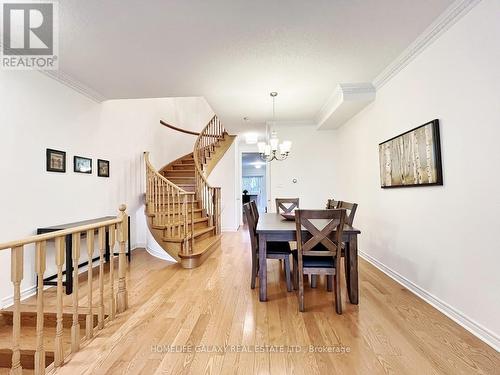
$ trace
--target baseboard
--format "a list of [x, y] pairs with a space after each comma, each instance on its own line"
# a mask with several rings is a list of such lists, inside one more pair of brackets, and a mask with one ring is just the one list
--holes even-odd
[[147, 245], [144, 243], [136, 243], [131, 246], [131, 251], [133, 251], [137, 249], [146, 249]]
[[[36, 294], [37, 288], [36, 284], [26, 289], [21, 291], [21, 301], [32, 296]], [[14, 296], [12, 295], [6, 297], [2, 299], [1, 303], [2, 305], [2, 309], [6, 308], [13, 305], [14, 303]]]
[[359, 255], [374, 266], [410, 291], [434, 307], [461, 326], [487, 344], [497, 351], [500, 351], [500, 337], [493, 332], [484, 327], [468, 317], [464, 314], [425, 290], [379, 261], [365, 252], [359, 251]]

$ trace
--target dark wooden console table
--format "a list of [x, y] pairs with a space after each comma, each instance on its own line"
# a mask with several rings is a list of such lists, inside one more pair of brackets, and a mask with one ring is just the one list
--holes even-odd
[[[65, 237], [65, 247], [66, 265], [63, 274], [66, 276], [63, 282], [66, 294], [71, 294], [73, 290], [73, 283], [72, 238], [71, 234]], [[99, 222], [117, 218], [114, 216], [103, 217], [94, 219], [71, 223], [42, 228], [37, 228], [37, 234], [43, 234], [90, 224], [98, 223]], [[105, 262], [109, 262], [110, 257], [109, 238], [108, 230], [106, 230]], [[44, 278], [44, 285], [57, 285], [57, 281], [52, 281], [57, 278], [57, 274]], [[130, 230], [128, 232], [128, 249], [127, 253], [128, 261], [131, 262], [131, 253]], [[88, 261], [78, 264], [78, 268], [88, 265]], [[99, 259], [99, 255], [91, 260], [93, 262]], [[128, 218], [128, 227], [130, 228], [130, 215]], [[113, 255], [118, 255], [118, 253], [114, 253]], [[85, 237], [84, 233], [81, 237]]]

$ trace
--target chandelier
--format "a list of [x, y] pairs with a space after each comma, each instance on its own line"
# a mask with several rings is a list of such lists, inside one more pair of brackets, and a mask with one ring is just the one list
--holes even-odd
[[[276, 131], [273, 130], [269, 133], [269, 126], [267, 121], [266, 123], [266, 136], [267, 142], [258, 142], [258, 149], [262, 160], [268, 162], [275, 160], [281, 161], [286, 159], [291, 151], [292, 141], [283, 141], [280, 145], [277, 135]], [[271, 92], [270, 95], [272, 97], [273, 109], [273, 120], [272, 124], [275, 124], [275, 101], [278, 94], [277, 92]]]

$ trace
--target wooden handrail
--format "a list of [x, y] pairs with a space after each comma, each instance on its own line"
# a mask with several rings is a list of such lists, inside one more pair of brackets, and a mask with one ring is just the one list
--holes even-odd
[[45, 241], [52, 240], [59, 237], [63, 237], [67, 235], [71, 235], [77, 233], [85, 232], [89, 230], [94, 230], [99, 228], [103, 226], [107, 226], [117, 224], [121, 222], [121, 218], [116, 218], [118, 219], [113, 219], [95, 223], [72, 228], [57, 231], [44, 234], [27, 237], [23, 239], [2, 243], [0, 245], [0, 251], [3, 250], [23, 246], [34, 243]]
[[192, 135], [199, 136], [200, 133], [184, 129], [176, 127], [167, 123], [162, 120], [160, 120], [160, 123], [165, 126], [169, 128], [183, 133]]
[[201, 202], [202, 208], [209, 217], [211, 224], [215, 226], [215, 232], [219, 235], [221, 228], [221, 218], [220, 213], [221, 201], [220, 187], [214, 187], [210, 185], [202, 166], [206, 164], [207, 152], [214, 152], [216, 145], [227, 133], [217, 116], [214, 116], [200, 133], [194, 145], [193, 156], [195, 164], [195, 172], [196, 194], [199, 201]]
[[[174, 184], [156, 170], [151, 163], [149, 157], [149, 152], [145, 152], [146, 174], [146, 208], [148, 213], [153, 217], [152, 226], [165, 230], [165, 235], [169, 238], [181, 239], [183, 244], [182, 248], [184, 253], [188, 253], [192, 252], [194, 237], [194, 215], [192, 211], [195, 199], [195, 192], [188, 192]], [[191, 210], [188, 210], [188, 203], [191, 203]], [[191, 220], [187, 218], [191, 212]], [[188, 227], [191, 227], [191, 232], [188, 231]]]
[[179, 190], [181, 195], [189, 195], [194, 193], [192, 192], [188, 192], [178, 186], [170, 181], [165, 177], [158, 172], [151, 163], [150, 160], [150, 153], [148, 152], [144, 152], [144, 156], [147, 169], [154, 173], [156, 176], [168, 185], [175, 189]]
[[[93, 336], [94, 330], [100, 330], [104, 328], [106, 322], [111, 322], [115, 317], [115, 312], [120, 313], [128, 309], [128, 294], [126, 284], [127, 261], [126, 256], [126, 243], [128, 235], [128, 218], [125, 205], [121, 205], [119, 214], [116, 219], [106, 220], [99, 222], [12, 241], [0, 244], [0, 250], [11, 249], [11, 279], [14, 291], [13, 296], [12, 357], [11, 374], [22, 375], [21, 352], [21, 284], [23, 279], [24, 261], [24, 251], [26, 245], [35, 244], [35, 269], [37, 273], [37, 291], [36, 348], [34, 362], [35, 375], [43, 375], [46, 371], [44, 337], [47, 333], [44, 329], [45, 312], [44, 301], [44, 288], [43, 281], [46, 268], [46, 246], [48, 240], [55, 240], [55, 263], [57, 270], [56, 309], [56, 325], [54, 343], [54, 362], [48, 368], [56, 368], [64, 365], [66, 352], [64, 348], [65, 342], [63, 335], [63, 268], [65, 261], [65, 237], [71, 235], [74, 285], [72, 301], [71, 354], [80, 350], [80, 325], [79, 316], [82, 311], [86, 316], [86, 340], [90, 340]], [[98, 324], [96, 329], [93, 325], [94, 317], [92, 310], [93, 303], [92, 298], [92, 262], [89, 267], [87, 306], [81, 306], [78, 294], [79, 288], [78, 266], [80, 258], [81, 240], [82, 232], [87, 238], [87, 257], [92, 260], [95, 251], [94, 234], [98, 230], [99, 264], [99, 281], [98, 286], [99, 300], [97, 305], [98, 315]], [[108, 234], [110, 253], [109, 293], [104, 294], [104, 261], [106, 232]], [[115, 252], [116, 241], [119, 243], [117, 294], [114, 293], [115, 278], [114, 274]], [[105, 305], [109, 306], [107, 319], [105, 317]]]
[[[165, 126], [173, 130], [181, 132], [187, 134], [197, 136], [201, 135], [200, 134], [200, 133], [193, 131], [180, 128], [167, 123], [165, 121], [161, 120], [160, 119], [160, 123]], [[215, 136], [209, 135], [207, 136], [212, 137], [214, 137]]]

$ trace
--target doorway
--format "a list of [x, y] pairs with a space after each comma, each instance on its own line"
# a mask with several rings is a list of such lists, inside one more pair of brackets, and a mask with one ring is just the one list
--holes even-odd
[[[259, 213], [265, 213], [267, 210], [267, 190], [266, 172], [267, 164], [261, 160], [259, 152], [243, 152], [241, 164], [242, 166], [242, 179], [241, 183], [242, 189], [242, 203], [244, 204], [254, 200], [258, 208]], [[245, 218], [243, 214], [243, 220], [245, 223]]]

